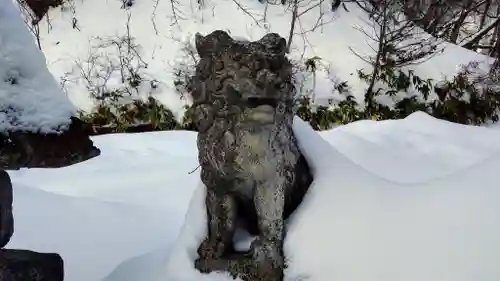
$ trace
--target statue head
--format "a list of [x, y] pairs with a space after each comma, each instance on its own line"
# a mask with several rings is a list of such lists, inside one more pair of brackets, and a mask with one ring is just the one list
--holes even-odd
[[247, 116], [260, 116], [265, 119], [275, 119], [286, 112], [292, 115], [293, 99], [296, 93], [292, 83], [292, 66], [286, 57], [286, 40], [275, 33], [269, 33], [257, 41], [251, 42], [237, 41], [233, 39], [224, 31], [217, 30], [203, 37], [198, 32], [195, 36], [195, 44], [200, 60], [196, 67], [196, 73], [192, 80], [192, 94], [195, 105], [204, 104], [197, 112], [203, 111], [203, 114], [194, 117], [195, 124], [197, 119], [206, 119], [211, 114], [215, 116], [226, 117], [232, 116], [241, 121]]

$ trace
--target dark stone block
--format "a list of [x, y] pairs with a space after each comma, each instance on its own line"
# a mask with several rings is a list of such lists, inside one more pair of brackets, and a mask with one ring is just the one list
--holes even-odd
[[58, 168], [73, 165], [90, 159], [100, 155], [100, 150], [94, 146], [92, 141], [89, 137], [86, 128], [85, 123], [75, 117], [71, 117], [71, 124], [60, 133], [43, 134], [39, 133], [19, 131], [7, 132], [0, 132], [0, 169], [7, 170], [14, 170], [22, 168]]
[[7, 172], [0, 170], [0, 248], [2, 248], [9, 242], [14, 230], [14, 225], [12, 209], [13, 195], [13, 191], [11, 181], [9, 176]]
[[53, 253], [40, 253], [26, 250], [0, 249], [0, 281], [64, 281], [64, 266], [63, 261], [60, 255]]

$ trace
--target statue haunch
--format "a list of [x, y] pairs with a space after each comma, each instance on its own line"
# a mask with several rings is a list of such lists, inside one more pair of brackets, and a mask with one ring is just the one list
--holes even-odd
[[[234, 41], [225, 31], [215, 31], [204, 37], [196, 33], [196, 48], [200, 57], [195, 74], [190, 81], [194, 108], [193, 120], [199, 133], [197, 141], [201, 168], [201, 179], [207, 188], [206, 203], [208, 218], [208, 235], [198, 249], [199, 257], [194, 264], [201, 272], [226, 271], [245, 280], [282, 280], [284, 264], [283, 250], [284, 232], [284, 220], [297, 208], [311, 183], [312, 177], [305, 159], [301, 154], [292, 129], [295, 89], [291, 81], [293, 68], [285, 55], [286, 41], [277, 34], [272, 33], [255, 42]], [[247, 253], [235, 253], [232, 241], [237, 223], [242, 223], [250, 233], [257, 236]]]

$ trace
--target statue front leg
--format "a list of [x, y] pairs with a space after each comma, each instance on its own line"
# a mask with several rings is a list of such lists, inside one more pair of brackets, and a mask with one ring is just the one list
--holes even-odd
[[195, 267], [202, 272], [209, 272], [215, 270], [219, 270], [220, 267], [226, 267], [225, 262], [223, 266], [219, 264], [223, 262], [225, 256], [232, 252], [233, 248], [233, 238], [235, 230], [235, 226], [237, 213], [235, 200], [233, 196], [229, 194], [219, 193], [216, 188], [221, 188], [220, 186], [214, 187], [215, 186], [207, 187], [206, 202], [207, 211], [208, 229], [207, 236], [198, 249], [198, 253], [200, 258], [195, 261]]
[[199, 251], [200, 257], [208, 259], [219, 259], [221, 258], [232, 249], [232, 240], [235, 230], [234, 226], [236, 217], [235, 210], [236, 206], [232, 196], [226, 195], [219, 197], [216, 196], [213, 191], [207, 191], [206, 203], [207, 207], [208, 231], [207, 236], [200, 246]]
[[254, 198], [254, 202], [258, 219], [259, 236], [252, 244], [251, 248], [253, 259], [259, 268], [257, 274], [266, 277], [266, 280], [283, 280], [284, 258], [283, 250], [284, 234], [284, 225], [283, 216], [285, 200], [284, 192], [285, 187], [284, 180], [278, 179], [279, 182], [267, 182], [256, 187]]

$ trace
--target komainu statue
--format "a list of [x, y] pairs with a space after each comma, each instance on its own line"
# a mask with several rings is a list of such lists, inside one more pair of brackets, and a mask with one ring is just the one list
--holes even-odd
[[[300, 203], [312, 181], [312, 176], [306, 161], [300, 151], [292, 129], [295, 89], [292, 83], [292, 66], [285, 55], [286, 40], [273, 32], [254, 42], [235, 41], [226, 32], [218, 30], [204, 36], [196, 33], [196, 48], [200, 58], [190, 84], [193, 100], [193, 120], [199, 134], [197, 141], [201, 171], [201, 180], [207, 187], [206, 203], [208, 219], [208, 235], [198, 248], [199, 257], [195, 262], [195, 267], [202, 272], [225, 271], [246, 281], [264, 280], [268, 281], [283, 280], [284, 259], [283, 244], [285, 236], [284, 222]], [[249, 233], [257, 237], [252, 243], [249, 252], [238, 252], [234, 250], [233, 237], [237, 226], [244, 226]]]

